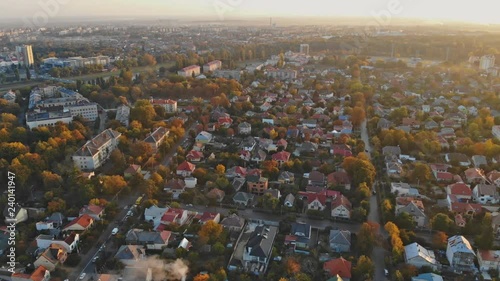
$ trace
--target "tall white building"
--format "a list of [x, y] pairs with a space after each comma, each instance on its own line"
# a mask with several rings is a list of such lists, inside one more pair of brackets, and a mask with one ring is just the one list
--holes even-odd
[[110, 156], [113, 150], [117, 148], [119, 140], [121, 133], [118, 132], [111, 129], [107, 129], [89, 141], [78, 150], [75, 153], [72, 157], [76, 167], [81, 170], [94, 170], [100, 167]]
[[495, 61], [495, 56], [493, 55], [485, 55], [480, 58], [480, 62], [479, 67], [481, 70], [487, 70], [490, 68], [494, 67]]
[[307, 55], [309, 55], [309, 44], [300, 44], [300, 53]]
[[34, 58], [32, 49], [32, 45], [24, 45], [20, 46], [17, 46], [16, 49], [16, 53], [23, 59], [22, 64], [23, 66], [27, 66], [29, 67], [33, 65], [34, 63]]

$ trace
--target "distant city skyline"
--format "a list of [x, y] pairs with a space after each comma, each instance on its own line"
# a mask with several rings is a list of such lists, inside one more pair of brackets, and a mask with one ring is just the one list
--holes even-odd
[[[109, 16], [142, 18], [146, 17], [179, 19], [183, 17], [196, 18], [207, 20], [216, 20], [258, 17], [360, 17], [376, 19], [379, 14], [379, 20], [389, 23], [386, 15], [390, 15], [390, 19], [418, 19], [440, 21], [457, 21], [490, 24], [500, 24], [500, 19], [497, 15], [498, 2], [494, 0], [477, 0], [472, 3], [468, 1], [444, 0], [358, 0], [351, 1], [321, 0], [300, 1], [292, 0], [286, 1], [252, 0], [157, 0], [88, 0], [82, 1], [70, 0], [37, 1], [33, 0], [2, 0], [0, 4], [0, 8], [4, 13], [4, 19], [20, 20], [24, 18], [31, 18], [41, 13], [49, 14], [51, 19], [58, 19], [72, 17], [105, 17]], [[55, 8], [43, 7], [46, 2], [62, 3]], [[55, 12], [51, 15], [45, 8]]]

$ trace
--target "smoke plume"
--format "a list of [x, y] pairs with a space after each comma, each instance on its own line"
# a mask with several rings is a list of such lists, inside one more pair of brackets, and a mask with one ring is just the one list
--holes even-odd
[[137, 278], [143, 279], [147, 272], [150, 268], [152, 275], [152, 281], [184, 281], [186, 278], [189, 271], [189, 267], [185, 261], [181, 259], [178, 259], [171, 263], [167, 263], [163, 260], [159, 259], [155, 256], [151, 257], [146, 258], [148, 259], [138, 261], [134, 266], [133, 272], [128, 272], [124, 279], [131, 280], [138, 280]]

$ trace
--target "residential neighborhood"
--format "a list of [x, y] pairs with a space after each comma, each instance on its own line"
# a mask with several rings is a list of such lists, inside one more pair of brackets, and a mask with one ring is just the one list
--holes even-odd
[[[349, 47], [351, 37], [359, 36], [354, 26], [342, 28], [308, 25], [303, 27], [274, 25], [272, 17], [270, 27], [228, 24], [176, 24], [159, 21], [155, 24], [57, 28], [0, 31], [0, 114], [0, 168], [7, 187], [0, 200], [4, 218], [0, 233], [1, 280], [28, 281], [216, 280], [345, 281], [499, 280], [500, 262], [500, 80], [494, 62], [498, 40], [478, 35], [473, 41], [467, 31], [445, 27], [429, 31], [413, 26], [367, 35], [363, 47]], [[13, 266], [9, 265], [11, 251], [16, 254]], [[4, 62], [17, 62], [5, 67]]]

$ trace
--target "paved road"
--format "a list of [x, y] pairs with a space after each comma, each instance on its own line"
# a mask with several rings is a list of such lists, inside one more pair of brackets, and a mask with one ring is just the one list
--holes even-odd
[[[376, 245], [372, 253], [371, 258], [374, 263], [375, 267], [375, 272], [374, 281], [381, 281], [388, 280], [385, 276], [385, 260], [386, 250], [382, 247], [380, 245]], [[370, 211], [368, 215], [368, 221], [375, 222], [381, 224], [379, 213], [379, 203], [376, 195], [372, 195], [370, 199]], [[361, 125], [361, 138], [365, 144], [365, 148], [370, 159], [371, 157], [372, 150], [367, 129], [367, 120], [365, 119]], [[385, 239], [387, 238], [387, 234], [382, 225], [379, 229], [379, 235]]]
[[128, 196], [122, 196], [118, 201], [118, 207], [120, 211], [116, 218], [108, 224], [106, 228], [99, 237], [92, 248], [83, 256], [81, 258], [81, 262], [72, 272], [68, 277], [69, 280], [80, 280], [79, 277], [82, 273], [86, 273], [84, 280], [89, 280], [92, 276], [96, 280], [95, 272], [95, 268], [92, 260], [98, 252], [100, 247], [103, 242], [107, 244], [110, 240], [111, 234], [113, 228], [118, 227], [118, 222], [122, 221], [125, 217], [129, 209], [130, 208], [125, 209], [124, 206], [132, 206], [135, 202], [138, 196], [139, 195], [132, 195]]

